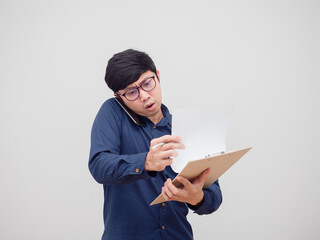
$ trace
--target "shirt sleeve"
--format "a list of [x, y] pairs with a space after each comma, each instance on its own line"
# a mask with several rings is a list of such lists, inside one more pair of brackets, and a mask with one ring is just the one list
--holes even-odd
[[121, 129], [121, 114], [122, 114], [118, 108], [107, 101], [100, 109], [93, 123], [91, 134], [91, 144], [89, 160], [89, 170], [96, 181], [103, 184], [121, 184], [133, 182], [142, 179], [150, 178], [151, 177], [144, 168], [145, 160], [147, 152], [127, 155], [120, 155]]
[[199, 215], [208, 214], [209, 214], [217, 210], [220, 206], [222, 202], [222, 195], [220, 187], [218, 180], [211, 185], [207, 188], [203, 190], [204, 194], [204, 198], [200, 206], [195, 206], [188, 204], [187, 204], [189, 208]]

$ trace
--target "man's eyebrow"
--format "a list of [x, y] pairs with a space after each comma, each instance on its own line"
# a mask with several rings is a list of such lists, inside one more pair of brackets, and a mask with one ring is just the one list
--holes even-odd
[[[129, 87], [128, 87], [123, 90], [125, 91], [131, 89], [136, 88], [136, 85], [134, 85]], [[133, 84], [133, 83], [132, 82], [132, 84]]]
[[[148, 79], [153, 77], [155, 75], [146, 77], [138, 83], [136, 84], [139, 85], [144, 81]], [[138, 87], [136, 86], [132, 86], [125, 88], [124, 91], [125, 91]]]
[[132, 87], [128, 87], [123, 90], [126, 91], [137, 87], [135, 86], [130, 86]]

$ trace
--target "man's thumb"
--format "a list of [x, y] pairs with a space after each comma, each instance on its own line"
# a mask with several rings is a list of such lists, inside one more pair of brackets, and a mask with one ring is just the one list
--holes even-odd
[[205, 170], [195, 179], [194, 183], [195, 182], [199, 182], [204, 183], [208, 177], [211, 172], [211, 169], [209, 168]]

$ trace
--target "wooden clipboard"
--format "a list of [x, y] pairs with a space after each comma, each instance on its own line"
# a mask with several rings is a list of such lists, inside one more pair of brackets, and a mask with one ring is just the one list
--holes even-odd
[[[224, 173], [240, 159], [244, 155], [249, 151], [252, 147], [247, 148], [235, 151], [232, 151], [214, 156], [188, 162], [186, 166], [183, 169], [177, 176], [182, 176], [190, 181], [191, 181], [201, 174], [205, 169], [211, 168], [211, 172], [204, 184], [203, 188], [207, 188], [213, 183]], [[165, 202], [165, 200], [161, 194], [149, 205], [154, 205], [160, 203]], [[183, 185], [175, 178], [172, 182], [174, 186], [180, 187]]]

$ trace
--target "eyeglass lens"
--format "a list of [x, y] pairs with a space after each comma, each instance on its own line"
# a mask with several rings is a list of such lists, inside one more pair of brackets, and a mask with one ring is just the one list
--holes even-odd
[[143, 81], [139, 87], [137, 87], [127, 90], [124, 94], [124, 95], [127, 99], [131, 101], [135, 100], [139, 97], [139, 93], [140, 94], [138, 89], [140, 86], [143, 90], [148, 92], [149, 91], [153, 90], [155, 87], [156, 83], [153, 76]]

